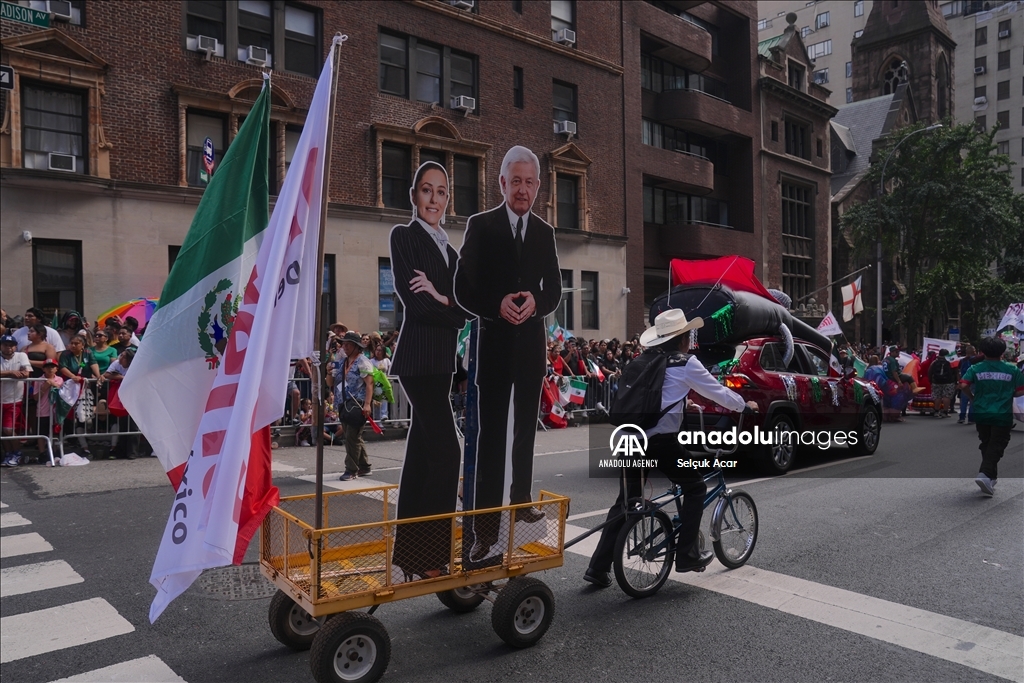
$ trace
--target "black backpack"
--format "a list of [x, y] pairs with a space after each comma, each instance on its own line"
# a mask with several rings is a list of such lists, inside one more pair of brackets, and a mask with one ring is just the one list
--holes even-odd
[[955, 378], [951, 364], [947, 359], [940, 357], [934, 360], [931, 368], [935, 383], [940, 384], [947, 384], [955, 382]]
[[664, 350], [657, 346], [648, 349], [625, 366], [623, 373], [618, 383], [618, 390], [609, 415], [609, 422], [614, 425], [633, 424], [645, 430], [652, 429], [668, 411], [675, 407], [675, 403], [662, 411], [661, 407], [662, 393], [668, 357]]

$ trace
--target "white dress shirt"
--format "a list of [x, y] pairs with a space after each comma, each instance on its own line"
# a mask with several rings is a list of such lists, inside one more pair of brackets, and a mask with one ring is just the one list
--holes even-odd
[[430, 226], [421, 219], [415, 218], [416, 222], [428, 233], [437, 245], [446, 264], [449, 264], [449, 257], [447, 252], [447, 248], [449, 240], [447, 233], [439, 225], [436, 230]]
[[658, 434], [675, 434], [679, 432], [685, 408], [686, 397], [692, 389], [702, 396], [736, 412], [742, 411], [746, 405], [745, 400], [737, 393], [720, 384], [710, 372], [695, 357], [691, 357], [686, 364], [673, 366], [671, 362], [667, 368], [662, 393], [661, 409], [665, 410], [673, 406], [647, 434], [651, 436]]
[[529, 212], [520, 218], [508, 205], [506, 201], [505, 206], [509, 218], [513, 239], [515, 239], [517, 230], [517, 224], [519, 219], [522, 218], [523, 223], [522, 230], [522, 238], [525, 243], [525, 235], [530, 214]]
[[[47, 334], [46, 341], [52, 345], [58, 353], [67, 349], [59, 332], [50, 326], [46, 326]], [[18, 344], [17, 349], [21, 351], [30, 344], [28, 337], [28, 326], [23, 326], [12, 333]]]

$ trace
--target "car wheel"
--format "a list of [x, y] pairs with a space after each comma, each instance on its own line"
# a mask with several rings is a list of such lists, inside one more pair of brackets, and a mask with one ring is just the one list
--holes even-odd
[[[778, 475], [785, 474], [792, 467], [795, 457], [797, 444], [793, 443], [783, 444], [773, 438], [773, 444], [761, 446], [760, 459], [761, 469], [766, 473], [772, 475]], [[784, 413], [777, 413], [769, 421], [766, 427], [766, 431], [774, 435], [784, 431], [796, 432], [793, 418]]]
[[872, 455], [876, 450], [879, 443], [881, 427], [881, 414], [878, 408], [872, 405], [865, 405], [859, 419], [857, 432], [858, 442], [850, 446], [850, 451], [856, 455]]

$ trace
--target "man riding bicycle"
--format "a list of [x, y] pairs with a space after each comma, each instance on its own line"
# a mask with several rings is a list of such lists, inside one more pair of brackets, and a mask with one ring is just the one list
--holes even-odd
[[[676, 557], [676, 572], [702, 571], [715, 555], [709, 551], [701, 552], [697, 542], [703, 510], [703, 499], [707, 489], [702, 475], [697, 469], [678, 467], [679, 463], [689, 459], [689, 455], [678, 439], [687, 396], [691, 390], [731, 410], [747, 413], [757, 411], [757, 405], [754, 401], [745, 402], [739, 394], [721, 385], [699, 361], [689, 362], [690, 333], [704, 326], [701, 317], [688, 322], [682, 310], [670, 309], [658, 315], [654, 326], [645, 331], [640, 339], [640, 344], [648, 349], [645, 353], [667, 353], [667, 359], [661, 396], [661, 416], [653, 428], [645, 430], [648, 440], [647, 459], [657, 459], [657, 468], [682, 489], [683, 501]], [[640, 474], [629, 468], [620, 479], [619, 495], [607, 514], [606, 524], [583, 579], [601, 588], [611, 586], [610, 571], [614, 556], [615, 539], [625, 520], [623, 512], [627, 500], [641, 498], [642, 488]]]

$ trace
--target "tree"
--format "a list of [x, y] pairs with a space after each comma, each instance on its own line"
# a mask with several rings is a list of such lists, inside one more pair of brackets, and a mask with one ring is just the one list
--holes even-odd
[[850, 229], [858, 257], [873, 257], [880, 236], [885, 256], [892, 259], [895, 277], [907, 290], [894, 306], [895, 323], [903, 326], [911, 342], [917, 340], [925, 322], [932, 317], [946, 318], [948, 303], [958, 297], [974, 301], [975, 321], [1024, 297], [1024, 200], [1012, 190], [1011, 162], [1006, 155], [995, 154], [994, 130], [986, 134], [968, 123], [941, 128], [911, 137], [923, 126], [909, 126], [896, 131], [879, 151], [869, 170], [868, 179], [877, 189], [885, 162], [886, 193], [849, 209], [842, 218], [843, 227]]

